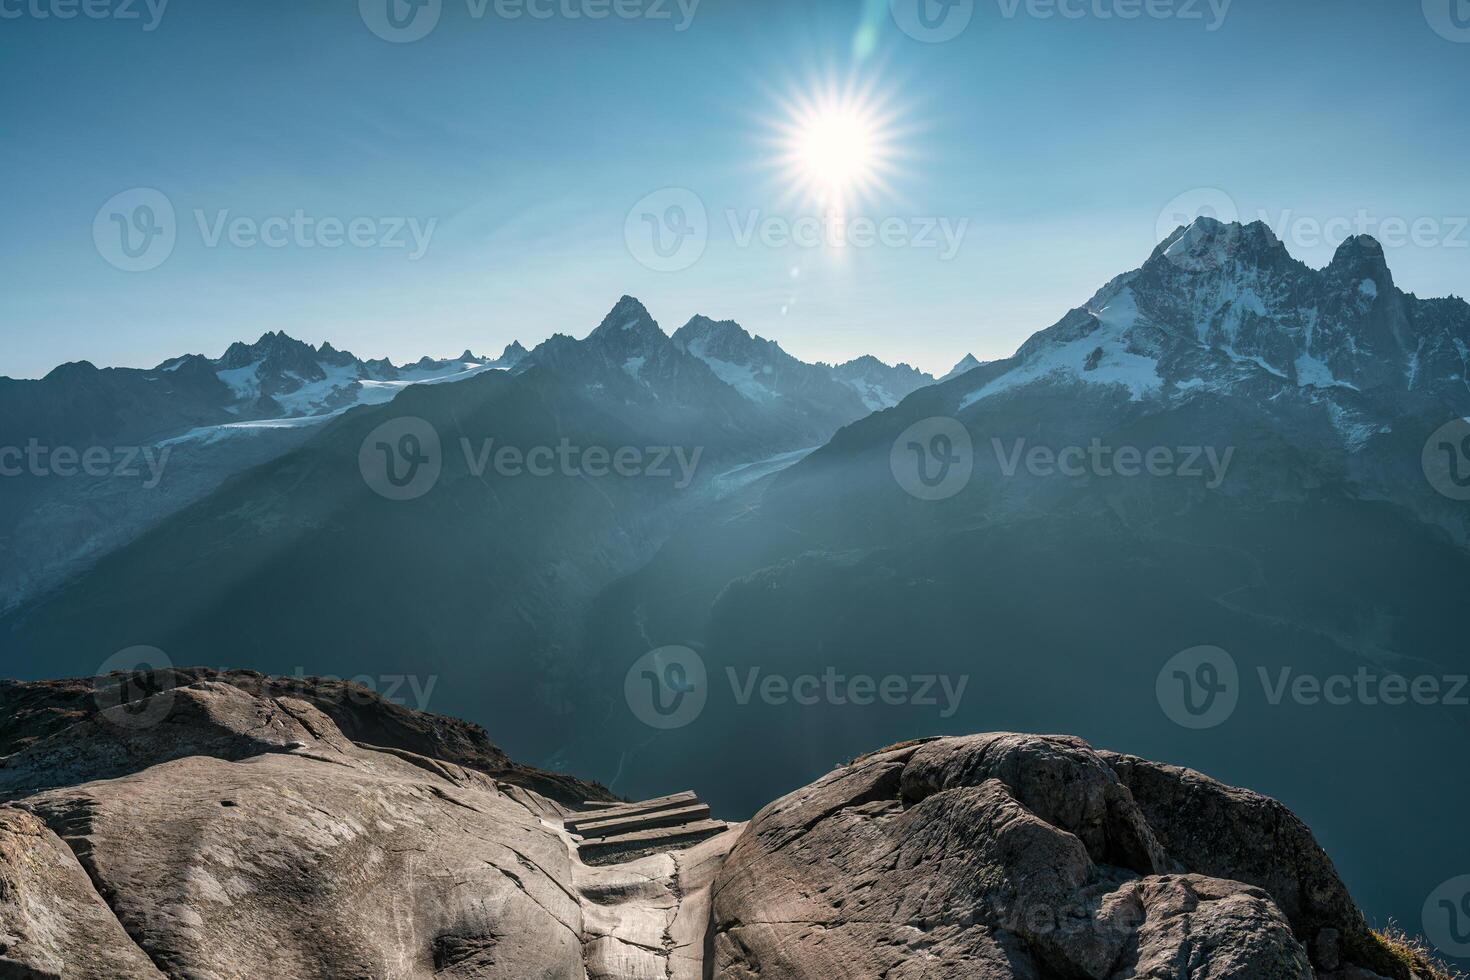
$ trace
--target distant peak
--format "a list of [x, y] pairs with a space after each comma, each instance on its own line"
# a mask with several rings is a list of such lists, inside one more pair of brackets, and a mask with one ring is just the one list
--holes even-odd
[[1166, 261], [1177, 267], [1192, 271], [1212, 271], [1233, 262], [1256, 266], [1291, 260], [1285, 246], [1265, 222], [1258, 220], [1245, 225], [1237, 221], [1225, 222], [1209, 216], [1200, 216], [1189, 224], [1178, 228], [1160, 243], [1149, 259], [1149, 265]]
[[1386, 261], [1385, 253], [1380, 243], [1373, 236], [1364, 234], [1349, 237], [1342, 242], [1335, 251], [1331, 265], [1341, 265], [1366, 261], [1373, 262]]
[[973, 354], [968, 353], [940, 380], [948, 380], [969, 372], [981, 364]]
[[1338, 247], [1326, 271], [1332, 275], [1358, 280], [1371, 280], [1374, 284], [1374, 292], [1387, 289], [1394, 284], [1382, 246], [1374, 237], [1364, 234], [1349, 237]]
[[1375, 255], [1383, 255], [1383, 248], [1376, 238], [1367, 234], [1363, 234], [1349, 237], [1343, 241], [1336, 251], [1339, 256], [1344, 253], [1359, 252]]
[[46, 375], [46, 379], [50, 380], [76, 377], [98, 373], [98, 369], [91, 361], [82, 360], [59, 365]]
[[517, 340], [507, 345], [495, 363], [509, 367], [515, 367], [525, 360], [529, 355], [529, 351]]
[[619, 317], [634, 317], [651, 319], [651, 316], [645, 306], [637, 298], [624, 294], [608, 314], [608, 318]]
[[694, 336], [706, 336], [720, 334], [738, 335], [747, 338], [752, 337], [740, 324], [733, 320], [723, 320], [717, 321], [702, 314], [696, 314], [682, 327], [674, 335], [676, 339]]
[[652, 339], [655, 334], [659, 337], [665, 336], [642, 303], [634, 297], [624, 295], [615, 305], [588, 339], [604, 340], [628, 336]]

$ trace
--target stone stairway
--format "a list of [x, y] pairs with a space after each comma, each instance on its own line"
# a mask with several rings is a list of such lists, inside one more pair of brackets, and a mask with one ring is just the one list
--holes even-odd
[[563, 825], [576, 841], [579, 856], [584, 864], [595, 866], [626, 862], [652, 854], [687, 848], [724, 832], [730, 827], [726, 822], [712, 819], [709, 806], [699, 800], [693, 792], [684, 792], [642, 802], [622, 804], [586, 803], [584, 811], [566, 819]]

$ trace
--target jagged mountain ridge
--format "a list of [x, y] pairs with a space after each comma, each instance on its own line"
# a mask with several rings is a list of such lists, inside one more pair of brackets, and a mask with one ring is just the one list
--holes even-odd
[[[1354, 856], [1346, 873], [1379, 916], [1412, 920], [1451, 852], [1453, 864], [1470, 860], [1458, 827], [1467, 794], [1435, 776], [1436, 764], [1415, 747], [1466, 736], [1463, 719], [1453, 710], [1386, 711], [1378, 701], [1331, 707], [1270, 696], [1259, 678], [1352, 675], [1461, 676], [1467, 667], [1455, 612], [1470, 581], [1466, 507], [1437, 493], [1420, 466], [1426, 439], [1448, 420], [1470, 415], [1458, 345], [1470, 332], [1470, 306], [1457, 299], [1422, 300], [1393, 288], [1371, 242], [1351, 242], [1321, 271], [1290, 260], [1262, 227], [1202, 223], [1176, 232], [1139, 269], [1123, 274], [1011, 356], [917, 391], [892, 410], [868, 416], [724, 508], [681, 527], [645, 568], [609, 589], [595, 604], [582, 661], [608, 667], [588, 688], [592, 714], [622, 721], [605, 694], [647, 649], [676, 643], [699, 651], [713, 681], [697, 735], [716, 757], [698, 756], [698, 766], [729, 764], [723, 745], [771, 757], [769, 783], [709, 795], [712, 804], [745, 813], [772, 787], [795, 785], [868, 739], [993, 727], [1134, 737], [1152, 755], [1188, 744], [1191, 764], [1252, 776], [1315, 819]], [[833, 665], [846, 675], [969, 677], [970, 689], [950, 717], [916, 706], [778, 705], [734, 700], [723, 678], [821, 676]], [[1242, 700], [1231, 721], [1207, 732], [1184, 732], [1160, 711], [1155, 679], [1169, 657], [1200, 644], [1226, 649], [1238, 662]], [[689, 756], [674, 739], [643, 741], [635, 718], [617, 739], [600, 732], [600, 745], [637, 745], [613, 758], [584, 741], [566, 755], [582, 771], [622, 775], [615, 789], [643, 793], [642, 773], [689, 773]], [[915, 497], [896, 476], [915, 442], [931, 454], [958, 450], [963, 428], [971, 471], [944, 500]], [[1163, 450], [1180, 471], [1126, 476], [1106, 466], [1072, 473], [1028, 463], [1028, 454], [1090, 449]], [[1392, 820], [1396, 798], [1422, 801], [1415, 843], [1384, 856], [1371, 829]], [[1306, 772], [1373, 771], [1334, 808]], [[937, 419], [947, 421], [941, 449], [906, 432]]]
[[[784, 393], [775, 408], [744, 396], [662, 331], [639, 301], [625, 296], [584, 341], [558, 335], [537, 346], [514, 371], [486, 371], [458, 382], [409, 386], [392, 402], [343, 413], [316, 426], [292, 451], [241, 474], [5, 620], [2, 645], [19, 662], [83, 657], [138, 635], [191, 660], [217, 656], [275, 671], [323, 655], [386, 665], [410, 647], [443, 661], [462, 695], [532, 724], [532, 719], [564, 714], [576, 669], [565, 653], [575, 647], [585, 604], [599, 589], [643, 564], [681, 515], [719, 495], [719, 474], [809, 449], [866, 410], [854, 396], [837, 415], [786, 409]], [[405, 504], [379, 498], [359, 470], [359, 450], [375, 427], [404, 415], [426, 420], [439, 433], [444, 472], [426, 497]], [[664, 473], [651, 479], [510, 476], [489, 465], [493, 448], [559, 446], [644, 451]], [[346, 600], [386, 588], [410, 602], [408, 616]], [[491, 697], [477, 690], [493, 668], [526, 684]], [[161, 590], [172, 595], [168, 605], [144, 601]], [[531, 732], [539, 752], [553, 733]], [[458, 662], [471, 649], [483, 668]], [[319, 602], [322, 587], [345, 601]]]
[[1082, 306], [1026, 342], [1012, 358], [986, 365], [981, 374], [966, 374], [973, 385], [961, 408], [1003, 391], [1045, 381], [1069, 380], [1121, 387], [1134, 400], [1149, 398], [1177, 403], [1201, 391], [1241, 394], [1265, 405], [1283, 394], [1331, 412], [1348, 447], [1355, 449], [1399, 414], [1470, 394], [1470, 306], [1455, 298], [1423, 300], [1396, 288], [1381, 246], [1368, 235], [1345, 240], [1327, 267], [1317, 271], [1293, 258], [1264, 223], [1230, 225], [1203, 217], [1164, 240], [1140, 269], [1112, 280]]
[[153, 369], [98, 369], [87, 363], [64, 364], [39, 381], [0, 380], [0, 445], [24, 445], [33, 438], [46, 446], [143, 445], [168, 454], [161, 483], [140, 494], [138, 481], [9, 480], [2, 487], [8, 519], [0, 528], [0, 546], [8, 551], [0, 608], [12, 608], [68, 578], [243, 470], [273, 460], [306, 441], [318, 426], [352, 408], [387, 403], [409, 385], [456, 383], [495, 369], [521, 373], [535, 363], [572, 377], [610, 413], [661, 414], [670, 442], [699, 443], [714, 429], [745, 440], [747, 462], [788, 450], [820, 445], [838, 428], [867, 414], [862, 400], [835, 383], [823, 383], [825, 367], [791, 360], [773, 392], [784, 399], [780, 405], [754, 403], [766, 417], [758, 426], [748, 424], [749, 399], [665, 334], [638, 300], [625, 296], [590, 335], [581, 340], [557, 334], [531, 351], [514, 341], [496, 359], [466, 351], [458, 358], [421, 360], [401, 367], [385, 359], [364, 361], [327, 343], [314, 347], [280, 332], [268, 332], [254, 343], [234, 342], [219, 359], [194, 354], [171, 358]]
[[[219, 359], [190, 354], [170, 359], [153, 369], [97, 368], [86, 361], [63, 365], [34, 382], [0, 378], [0, 447], [42, 446], [41, 472], [26, 469], [0, 482], [0, 597], [0, 609], [10, 608], [58, 584], [244, 469], [279, 457], [309, 437], [315, 427], [355, 406], [388, 402], [410, 384], [454, 382], [489, 370], [514, 368], [524, 359], [525, 349], [514, 343], [495, 361], [466, 352], [460, 359], [427, 358], [401, 368], [386, 360], [363, 361], [326, 343], [315, 348], [279, 332], [268, 332], [254, 343], [233, 343]], [[106, 452], [109, 461], [101, 475], [52, 475], [49, 454], [65, 447], [79, 455], [90, 449]]]

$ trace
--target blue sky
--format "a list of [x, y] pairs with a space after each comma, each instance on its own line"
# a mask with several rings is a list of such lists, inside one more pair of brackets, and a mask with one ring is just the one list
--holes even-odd
[[[1321, 265], [1348, 228], [1384, 236], [1399, 285], [1423, 295], [1466, 294], [1470, 276], [1469, 128], [1470, 8], [1456, 0], [1182, 0], [1065, 0], [1068, 17], [1047, 0], [983, 0], [930, 14], [970, 17], [954, 37], [928, 44], [899, 28], [913, 11], [890, 1], [701, 0], [689, 20], [674, 0], [617, 0], [636, 16], [566, 17], [612, 7], [612, 0], [521, 0], [552, 16], [507, 18], [473, 0], [441, 0], [434, 28], [418, 41], [391, 43], [368, 27], [389, 0], [167, 0], [94, 0], [88, 17], [77, 0], [0, 0], [0, 205], [3, 209], [0, 374], [32, 378], [67, 360], [143, 367], [184, 351], [211, 354], [270, 329], [397, 361], [540, 341], [555, 331], [584, 336], [623, 292], [639, 296], [670, 333], [695, 313], [736, 320], [806, 359], [842, 360], [865, 352], [942, 372], [965, 353], [998, 358], [1147, 256], [1170, 207], [1220, 202], [1280, 228], [1293, 254]], [[741, 231], [755, 222], [823, 218], [826, 208], [796, 193], [773, 136], [793, 104], [831, 86], [860, 89], [887, 114], [882, 128], [895, 160], [879, 189], [847, 204], [847, 217], [903, 229], [873, 247], [807, 247]], [[135, 216], [137, 187], [158, 190], [174, 212], [172, 250], [146, 272], [119, 269], [112, 215]], [[637, 238], [642, 213], [669, 220], [670, 187], [705, 209], [702, 253], [667, 272]], [[359, 243], [330, 247], [356, 218]], [[964, 230], [947, 248], [932, 227]], [[266, 230], [281, 248], [252, 241], [249, 229]], [[240, 236], [212, 233], [243, 217]], [[284, 231], [298, 212], [311, 231]]]

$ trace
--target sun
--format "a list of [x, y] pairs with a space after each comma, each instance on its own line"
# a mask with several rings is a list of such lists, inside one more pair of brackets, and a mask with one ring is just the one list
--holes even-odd
[[848, 212], [889, 190], [888, 181], [895, 173], [902, 131], [897, 122], [899, 114], [870, 87], [827, 83], [782, 100], [782, 116], [774, 125], [774, 141], [781, 179], [789, 193], [806, 204], [840, 212]]
[[794, 150], [804, 180], [837, 196], [873, 179], [875, 165], [875, 135], [871, 122], [850, 107], [833, 107], [804, 120], [801, 132], [797, 135]]

